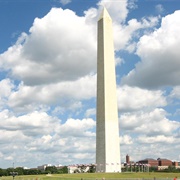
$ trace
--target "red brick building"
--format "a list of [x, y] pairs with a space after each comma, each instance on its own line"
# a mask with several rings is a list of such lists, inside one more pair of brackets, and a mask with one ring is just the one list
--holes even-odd
[[130, 162], [130, 158], [128, 154], [126, 156], [126, 163], [129, 164]]
[[138, 163], [143, 164], [148, 164], [153, 167], [157, 167], [158, 165], [158, 160], [153, 159], [149, 158], [146, 159], [138, 161]]
[[157, 161], [158, 159], [158, 166], [172, 166], [173, 164], [171, 160], [158, 158]]
[[172, 166], [176, 166], [175, 167], [180, 165], [178, 164], [180, 163], [176, 162], [171, 163], [174, 165]]

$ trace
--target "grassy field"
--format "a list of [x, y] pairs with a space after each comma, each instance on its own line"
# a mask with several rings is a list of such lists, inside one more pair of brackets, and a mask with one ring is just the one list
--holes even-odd
[[[155, 179], [153, 178], [162, 179], [173, 179], [175, 176], [180, 177], [180, 173], [158, 173], [153, 172], [149, 173], [87, 173], [79, 174], [81, 173], [73, 174], [61, 174], [43, 175], [21, 176], [17, 176], [13, 179], [16, 180], [79, 180], [83, 179], [84, 180], [89, 179], [96, 180], [109, 179], [121, 179], [119, 178], [128, 179], [135, 178], [136, 180], [144, 178], [145, 179]], [[0, 180], [12, 180], [13, 178], [9, 176], [10, 177], [0, 177]]]

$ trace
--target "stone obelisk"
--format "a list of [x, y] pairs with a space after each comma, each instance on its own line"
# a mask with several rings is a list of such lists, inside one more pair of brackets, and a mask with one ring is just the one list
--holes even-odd
[[105, 7], [102, 12], [98, 21], [98, 45], [97, 50], [98, 48], [97, 67], [97, 106], [96, 125], [97, 123], [96, 130], [96, 172], [121, 172], [120, 147], [119, 134], [118, 111], [117, 102], [116, 81], [115, 70], [114, 51], [113, 38], [112, 25], [112, 21], [110, 16]]

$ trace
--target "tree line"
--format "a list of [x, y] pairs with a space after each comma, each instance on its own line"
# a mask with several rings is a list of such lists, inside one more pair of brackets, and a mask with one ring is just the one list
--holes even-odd
[[21, 167], [14, 168], [10, 168], [4, 169], [0, 168], [0, 176], [10, 176], [14, 174], [14, 176], [19, 175], [29, 175], [44, 174], [64, 174], [68, 173], [68, 168], [69, 167], [65, 166], [60, 169], [54, 166], [49, 166], [51, 167], [46, 167], [45, 170], [31, 169], [25, 169]]

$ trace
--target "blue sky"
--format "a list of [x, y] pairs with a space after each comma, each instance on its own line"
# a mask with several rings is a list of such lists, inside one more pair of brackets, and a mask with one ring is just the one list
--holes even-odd
[[180, 161], [179, 147], [180, 125], [179, 119], [180, 113], [180, 82], [179, 78], [180, 74], [180, 35], [180, 2], [176, 0], [116, 0], [112, 1], [72, 0], [0, 0], [0, 101], [0, 119], [1, 123], [0, 132], [0, 168], [12, 167], [13, 162], [18, 166], [34, 167], [48, 163], [55, 165], [61, 164], [65, 165], [95, 162], [96, 96], [96, 86], [97, 20], [103, 4], [107, 9], [113, 20], [114, 39], [117, 85], [118, 103], [120, 134], [121, 160], [125, 161], [126, 154], [130, 154], [131, 160], [136, 161], [146, 158], [165, 158]]

